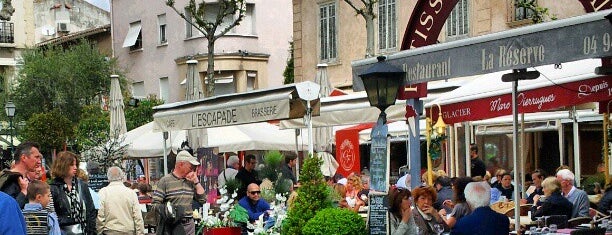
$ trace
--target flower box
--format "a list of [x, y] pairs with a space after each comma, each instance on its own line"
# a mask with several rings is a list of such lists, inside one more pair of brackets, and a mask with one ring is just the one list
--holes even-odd
[[210, 228], [204, 229], [203, 234], [204, 235], [240, 235], [241, 233], [241, 228], [239, 227], [223, 227], [221, 228]]

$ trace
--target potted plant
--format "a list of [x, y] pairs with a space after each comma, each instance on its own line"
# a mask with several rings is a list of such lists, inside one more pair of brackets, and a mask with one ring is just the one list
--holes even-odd
[[275, 195], [275, 200], [271, 203], [270, 207], [271, 211], [269, 214], [269, 218], [265, 218], [263, 214], [256, 220], [254, 224], [248, 223], [249, 235], [280, 235], [282, 226], [284, 220], [287, 216], [286, 204], [287, 198], [284, 194], [279, 193]]
[[307, 235], [324, 235], [328, 234], [347, 235], [355, 235], [366, 234], [366, 224], [362, 217], [355, 212], [342, 208], [327, 208], [317, 212], [315, 216], [306, 223], [302, 229], [302, 234]]
[[[242, 207], [238, 204], [236, 199], [237, 193], [235, 189], [228, 193], [227, 184], [218, 190], [222, 196], [217, 202], [219, 206], [218, 212], [214, 213], [214, 215], [209, 215], [208, 210], [211, 206], [207, 203], [205, 204], [203, 213], [202, 214], [202, 219], [198, 225], [198, 230], [196, 234], [211, 235], [241, 235], [241, 228], [240, 224], [248, 223], [248, 213], [245, 208]], [[234, 185], [231, 182], [230, 185]]]

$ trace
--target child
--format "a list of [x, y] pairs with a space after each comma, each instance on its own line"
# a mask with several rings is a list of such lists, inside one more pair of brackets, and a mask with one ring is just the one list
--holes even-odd
[[44, 182], [36, 180], [30, 182], [27, 189], [29, 203], [24, 206], [23, 213], [26, 220], [26, 225], [28, 234], [39, 234], [62, 235], [57, 217], [54, 212], [49, 212], [45, 209], [50, 201], [50, 186]]

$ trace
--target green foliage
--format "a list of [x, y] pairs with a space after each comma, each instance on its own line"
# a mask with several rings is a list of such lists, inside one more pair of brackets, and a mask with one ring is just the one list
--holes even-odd
[[264, 154], [263, 159], [264, 163], [264, 167], [258, 170], [259, 177], [262, 179], [266, 179], [266, 178], [273, 182], [274, 182], [278, 179], [279, 169], [282, 163], [283, 159], [283, 155], [278, 151], [269, 151]]
[[128, 131], [136, 128], [152, 121], [153, 121], [153, 115], [154, 111], [152, 107], [160, 105], [164, 103], [164, 101], [156, 98], [156, 96], [152, 95], [140, 101], [138, 106], [136, 107], [125, 105], [125, 112], [126, 126]]
[[283, 225], [283, 234], [288, 234], [297, 235], [302, 234], [302, 228], [306, 223], [309, 220], [320, 210], [333, 207], [329, 198], [329, 191], [322, 174], [320, 168], [323, 162], [320, 158], [314, 157], [310, 157], [305, 160], [301, 174], [301, 187], [297, 190], [298, 194], [291, 209], [288, 212], [288, 216]]
[[226, 189], [227, 191], [227, 195], [232, 195], [238, 189], [241, 187], [241, 181], [237, 179], [228, 179], [225, 184]]
[[[19, 70], [17, 81], [11, 96], [19, 111], [20, 118], [27, 120], [35, 114], [54, 111], [69, 119], [73, 124], [77, 123], [84, 105], [100, 103], [100, 97], [109, 93], [110, 85], [110, 75], [116, 61], [107, 59], [106, 55], [100, 53], [98, 47], [83, 39], [79, 43], [64, 49], [59, 46], [40, 48], [26, 49], [22, 55], [20, 62], [23, 66]], [[125, 79], [121, 80], [125, 85]]]
[[84, 150], [84, 148], [96, 146], [104, 142], [108, 139], [110, 127], [110, 120], [109, 113], [104, 111], [97, 105], [90, 105], [84, 107], [78, 124], [75, 129], [75, 137], [77, 145], [77, 150], [80, 152]]
[[55, 110], [45, 113], [35, 114], [26, 122], [26, 126], [23, 132], [23, 138], [37, 143], [41, 146], [40, 151], [44, 153], [49, 153], [54, 149], [62, 149], [67, 140], [71, 140], [74, 136], [72, 124], [69, 119]]
[[290, 41], [290, 51], [289, 49], [290, 54], [290, 58], [288, 59], [286, 67], [283, 73], [284, 80], [283, 84], [290, 84], [294, 83], [295, 78], [294, 71], [294, 42], [292, 41]]
[[233, 210], [230, 211], [229, 216], [232, 221], [233, 221], [234, 225], [236, 225], [236, 223], [247, 223], [248, 221], [248, 211], [244, 208], [238, 204], [236, 204]]
[[338, 208], [327, 208], [316, 213], [316, 216], [308, 221], [302, 230], [302, 234], [307, 235], [326, 235], [330, 234], [341, 235], [353, 235], [366, 234], [366, 227], [365, 222], [361, 216], [355, 212], [346, 209]]
[[534, 24], [541, 23], [547, 20], [545, 19], [549, 17], [552, 21], [557, 19], [556, 15], [550, 15], [549, 10], [550, 9], [542, 7], [537, 4], [536, 0], [517, 0], [515, 4], [518, 7], [522, 7], [534, 13], [530, 15], [532, 20]]

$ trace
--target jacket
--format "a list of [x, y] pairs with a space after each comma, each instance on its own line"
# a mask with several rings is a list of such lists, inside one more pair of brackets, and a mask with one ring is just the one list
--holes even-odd
[[[70, 213], [69, 200], [63, 188], [65, 181], [61, 178], [55, 178], [50, 184], [51, 193], [54, 201], [54, 207], [59, 221], [60, 227], [64, 226], [78, 224], [73, 218], [69, 218]], [[77, 178], [75, 185], [80, 197], [84, 202], [85, 207], [84, 208], [86, 218], [85, 223], [86, 221], [85, 234], [92, 235], [96, 234], [96, 223], [97, 211], [95, 209], [93, 201], [88, 189], [88, 185]]]
[[451, 232], [451, 235], [461, 235], [459, 234], [468, 235], [505, 235], [509, 234], [509, 218], [492, 210], [489, 206], [476, 208], [470, 215], [468, 215], [462, 218], [456, 223]]
[[553, 215], [566, 215], [568, 219], [571, 219], [573, 206], [571, 202], [560, 194], [560, 192], [555, 192], [550, 195], [552, 196], [546, 198], [542, 205], [539, 209], [535, 206], [531, 209], [532, 213], [531, 218], [534, 222], [536, 219], [536, 217], [546, 216]]
[[111, 231], [122, 232], [132, 234], [144, 234], [144, 225], [141, 211], [137, 196], [135, 192], [129, 188], [125, 187], [121, 181], [113, 181], [107, 186], [101, 189], [99, 193], [101, 200], [101, 205], [97, 219], [97, 232], [100, 234]]
[[7, 169], [0, 171], [0, 191], [4, 192], [16, 200], [20, 208], [23, 209], [25, 205], [28, 201], [26, 196], [21, 192], [21, 188], [19, 184], [19, 177], [23, 177], [20, 173], [11, 171]]

